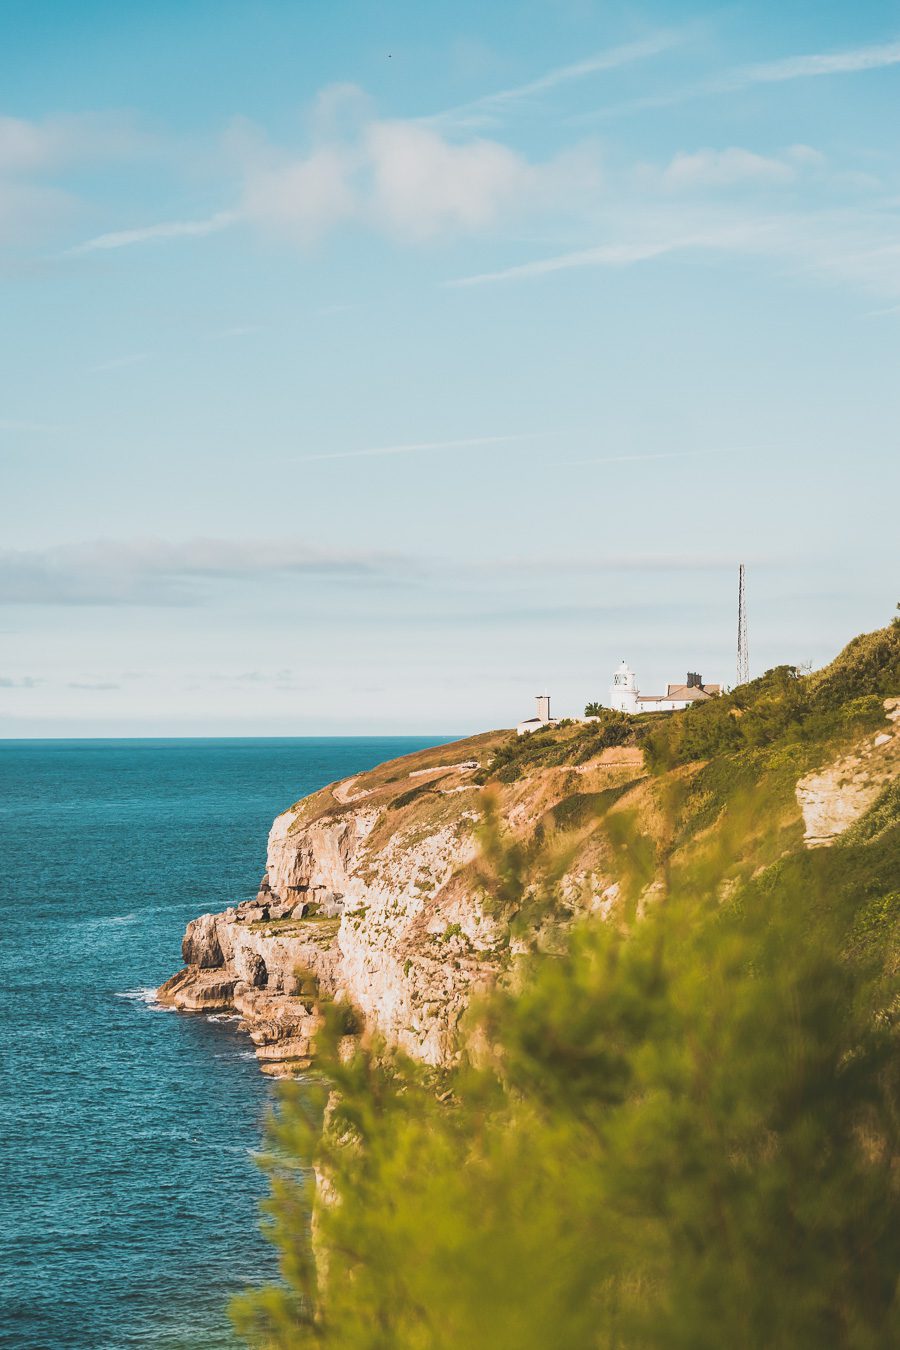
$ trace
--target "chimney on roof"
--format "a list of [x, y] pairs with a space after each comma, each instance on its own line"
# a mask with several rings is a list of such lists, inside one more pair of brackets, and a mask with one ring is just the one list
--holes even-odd
[[695, 672], [688, 672], [686, 684], [688, 688], [702, 688], [702, 679], [700, 674]]

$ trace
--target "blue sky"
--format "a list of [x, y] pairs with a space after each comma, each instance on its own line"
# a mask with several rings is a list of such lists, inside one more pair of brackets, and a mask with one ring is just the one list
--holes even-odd
[[626, 656], [647, 693], [693, 669], [727, 683], [733, 678], [738, 561], [748, 566], [751, 667], [824, 661], [855, 632], [886, 623], [896, 603], [900, 316], [900, 4], [617, 5], [571, 2], [304, 5], [284, 0], [128, 3], [6, 0], [0, 11], [0, 735], [460, 732], [516, 722], [545, 685], [562, 713], [604, 696], [613, 667]]

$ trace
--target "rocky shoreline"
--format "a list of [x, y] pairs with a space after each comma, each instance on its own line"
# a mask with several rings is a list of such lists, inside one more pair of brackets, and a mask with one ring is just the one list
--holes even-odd
[[253, 1041], [262, 1071], [283, 1077], [309, 1067], [323, 1002], [342, 999], [356, 1007], [366, 1025], [429, 1063], [445, 1062], [453, 1053], [454, 1031], [474, 985], [491, 978], [495, 970], [493, 926], [460, 876], [476, 853], [473, 824], [478, 818], [460, 799], [474, 789], [471, 778], [480, 760], [459, 754], [474, 745], [481, 750], [502, 732], [451, 747], [437, 747], [325, 788], [278, 816], [269, 835], [266, 871], [257, 897], [217, 914], [205, 914], [188, 924], [182, 944], [183, 968], [157, 990], [158, 1002], [191, 1013], [236, 1012]]
[[315, 1032], [319, 1023], [319, 982], [297, 973], [321, 962], [323, 941], [328, 935], [325, 925], [313, 920], [291, 919], [293, 911], [304, 906], [270, 906], [256, 900], [229, 909], [220, 915], [206, 914], [188, 924], [181, 948], [185, 966], [157, 990], [157, 1001], [185, 1012], [207, 1014], [228, 1011], [238, 1014], [253, 1043], [263, 1071], [277, 1076], [309, 1068]]

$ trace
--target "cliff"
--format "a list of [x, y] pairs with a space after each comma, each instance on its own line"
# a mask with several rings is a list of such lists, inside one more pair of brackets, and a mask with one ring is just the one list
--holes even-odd
[[[323, 1000], [349, 1003], [360, 1024], [427, 1064], [445, 1064], [453, 1059], [459, 1022], [474, 993], [495, 979], [523, 939], [496, 917], [480, 861], [479, 828], [490, 801], [505, 835], [520, 843], [523, 859], [558, 858], [554, 925], [586, 911], [627, 922], [623, 876], [636, 869], [617, 844], [616, 819], [629, 822], [646, 847], [635, 913], [663, 892], [665, 870], [699, 856], [712, 834], [729, 826], [733, 833], [730, 887], [756, 874], [793, 850], [830, 844], [875, 806], [900, 775], [900, 699], [848, 689], [853, 698], [835, 698], [822, 673], [779, 683], [777, 671], [708, 708], [644, 719], [614, 714], [597, 724], [564, 724], [521, 738], [501, 730], [417, 753], [326, 788], [295, 804], [276, 819], [269, 836], [265, 873], [257, 899], [189, 923], [183, 943], [184, 968], [158, 990], [159, 999], [191, 1013], [233, 1009], [243, 1017], [264, 1070], [281, 1074], [308, 1066]], [[702, 757], [693, 751], [687, 732], [709, 742]], [[900, 633], [886, 629], [894, 652]]]
[[[159, 989], [159, 1000], [193, 1013], [232, 1009], [243, 1015], [264, 1067], [277, 1072], [308, 1063], [321, 999], [343, 1000], [355, 1007], [364, 1023], [424, 1062], [438, 1064], [453, 1056], [455, 1030], [474, 990], [495, 976], [509, 939], [487, 911], [476, 861], [485, 785], [478, 779], [511, 733], [495, 732], [411, 755], [326, 788], [297, 803], [275, 820], [269, 837], [265, 872], [257, 899], [189, 923], [182, 946], [185, 968]], [[645, 777], [640, 751], [612, 749], [578, 766], [549, 768], [500, 790], [501, 817], [523, 838], [532, 836], [539, 823], [569, 798], [628, 788]], [[603, 874], [595, 883], [602, 891], [613, 879]]]

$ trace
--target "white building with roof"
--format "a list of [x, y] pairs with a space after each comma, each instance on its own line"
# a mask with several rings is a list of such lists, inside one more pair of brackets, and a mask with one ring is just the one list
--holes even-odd
[[701, 675], [695, 672], [688, 672], [686, 682], [682, 684], [668, 684], [665, 694], [644, 695], [640, 693], [635, 673], [624, 660], [613, 676], [609, 692], [609, 706], [617, 710], [629, 713], [675, 711], [718, 696], [721, 692], [720, 684], [704, 684]]
[[544, 727], [558, 724], [559, 719], [550, 716], [550, 698], [549, 693], [536, 696], [537, 716], [521, 721], [516, 728], [518, 735], [528, 734]]

